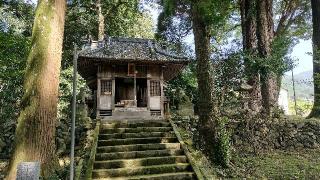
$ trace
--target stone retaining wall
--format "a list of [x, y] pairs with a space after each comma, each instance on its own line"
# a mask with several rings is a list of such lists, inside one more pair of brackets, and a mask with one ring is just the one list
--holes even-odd
[[237, 147], [247, 148], [251, 148], [251, 150], [259, 150], [282, 149], [287, 149], [310, 148], [320, 148], [320, 123], [315, 120], [302, 120], [304, 121], [291, 122], [276, 122], [266, 124], [264, 123], [257, 123], [250, 126], [244, 123], [233, 123], [233, 127], [232, 140], [234, 146]]
[[[295, 120], [281, 119], [276, 122], [262, 123], [256, 121], [252, 122], [229, 122], [227, 126], [231, 134], [232, 144], [236, 149], [246, 151], [253, 152], [262, 151], [266, 151], [274, 149], [279, 149], [290, 150], [302, 148], [320, 148], [320, 120]], [[196, 131], [194, 127], [196, 126], [196, 119], [184, 117], [185, 118], [180, 118], [175, 121], [178, 126], [186, 129], [189, 131]]]

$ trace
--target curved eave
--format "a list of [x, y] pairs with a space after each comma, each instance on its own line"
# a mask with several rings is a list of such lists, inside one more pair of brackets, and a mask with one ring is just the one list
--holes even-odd
[[134, 63], [138, 63], [140, 62], [150, 64], [161, 64], [165, 63], [180, 64], [189, 64], [190, 62], [190, 60], [186, 58], [180, 58], [172, 59], [174, 58], [168, 59], [170, 58], [164, 59], [154, 59], [136, 58], [121, 58], [107, 57], [103, 57], [85, 56], [81, 56], [81, 54], [78, 58], [78, 61], [86, 60], [94, 62], [113, 62], [117, 63], [119, 62], [126, 63], [130, 62]]

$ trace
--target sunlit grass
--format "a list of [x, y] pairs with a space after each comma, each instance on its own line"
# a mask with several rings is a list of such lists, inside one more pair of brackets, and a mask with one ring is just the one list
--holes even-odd
[[303, 100], [297, 100], [297, 114], [296, 113], [295, 109], [295, 105], [294, 101], [290, 100], [289, 103], [289, 111], [290, 115], [297, 115], [304, 117], [308, 116], [311, 111], [313, 104], [312, 102]]

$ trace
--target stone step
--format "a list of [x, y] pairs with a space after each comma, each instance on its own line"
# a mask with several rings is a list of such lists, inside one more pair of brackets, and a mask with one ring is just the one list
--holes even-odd
[[105, 123], [101, 124], [101, 127], [102, 129], [107, 128], [129, 128], [146, 127], [171, 127], [171, 124], [167, 121], [161, 121], [157, 120], [159, 121], [140, 121], [134, 122], [136, 121], [130, 122], [119, 122]]
[[120, 119], [118, 120], [132, 119], [136, 121], [143, 119], [149, 119], [151, 116], [150, 111], [147, 110], [137, 111], [133, 109], [131, 110], [128, 109], [124, 110], [114, 110], [112, 114], [112, 119]]
[[162, 157], [153, 157], [134, 159], [125, 159], [105, 161], [95, 161], [94, 164], [94, 169], [107, 169], [126, 168], [131, 168], [144, 166], [148, 166], [166, 164], [185, 163], [187, 163], [187, 160], [186, 156], [166, 156]]
[[141, 144], [127, 145], [109, 146], [101, 146], [97, 148], [97, 153], [104, 153], [119, 152], [138, 151], [155, 150], [174, 149], [180, 149], [180, 143], [158, 143], [154, 144]]
[[151, 175], [135, 176], [134, 178], [134, 176], [127, 178], [130, 180], [196, 180], [195, 174], [192, 172], [176, 172], [178, 173], [173, 173], [155, 174]]
[[112, 119], [102, 123], [100, 127], [100, 133], [98, 137], [98, 145], [93, 166], [92, 175], [93, 179], [128, 179], [135, 180], [139, 179], [152, 180], [180, 180], [196, 179], [196, 177], [191, 166], [188, 162], [187, 155], [186, 157], [176, 136], [170, 123], [164, 120], [150, 120], [146, 121], [142, 120], [133, 120], [117, 121]]
[[135, 128], [108, 128], [102, 129], [100, 130], [100, 134], [106, 134], [123, 133], [130, 133], [147, 132], [168, 132], [173, 130], [172, 127], [139, 127]]
[[130, 133], [123, 133], [105, 134], [100, 134], [99, 136], [99, 140], [119, 139], [131, 138], [135, 138], [152, 137], [176, 137], [173, 131], [169, 131], [171, 132], [148, 132]]
[[97, 153], [95, 159], [97, 161], [113, 160], [118, 159], [129, 159], [140, 158], [153, 157], [172, 156], [176, 156], [183, 155], [184, 153], [182, 149], [166, 149], [162, 150], [156, 150], [138, 151], [121, 152], [111, 153]]
[[136, 138], [118, 139], [102, 140], [98, 140], [98, 146], [111, 146], [122, 145], [137, 144], [141, 144], [158, 143], [171, 143], [178, 142], [177, 138], [176, 137], [172, 138], [160, 137], [151, 137], [149, 138]]
[[127, 169], [129, 168], [109, 169], [94, 169], [92, 174], [93, 178], [98, 178], [117, 177], [124, 177], [129, 176], [146, 175], [156, 174], [169, 173], [174, 173], [179, 172], [192, 171], [190, 164], [186, 163], [176, 163], [178, 164], [160, 165], [142, 167], [134, 168]]
[[150, 175], [134, 176], [124, 177], [108, 178], [104, 178], [92, 179], [95, 180], [132, 180], [196, 180], [195, 174], [192, 172], [179, 172], [175, 173], [171, 173], [155, 174]]

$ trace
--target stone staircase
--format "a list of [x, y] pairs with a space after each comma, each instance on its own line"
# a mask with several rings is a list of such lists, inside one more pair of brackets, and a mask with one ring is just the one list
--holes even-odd
[[174, 132], [170, 122], [162, 120], [137, 121], [130, 120], [132, 121], [123, 121], [102, 123], [100, 127], [100, 133], [98, 139], [98, 143], [92, 174], [92, 179], [127, 179], [164, 180], [197, 179], [195, 174]]

